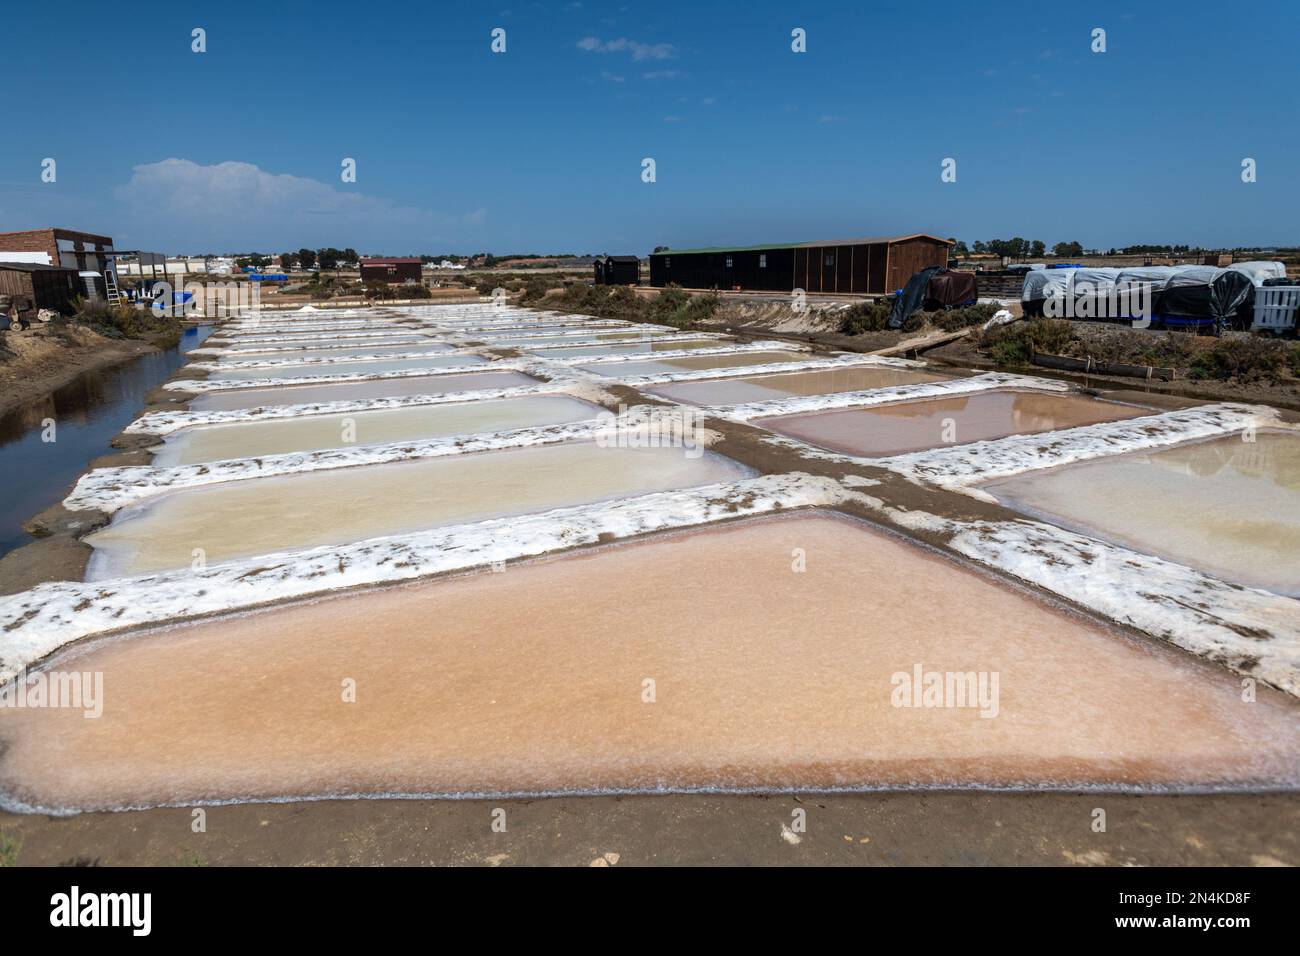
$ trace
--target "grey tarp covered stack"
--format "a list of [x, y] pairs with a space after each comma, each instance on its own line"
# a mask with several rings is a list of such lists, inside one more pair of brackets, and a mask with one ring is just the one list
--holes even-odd
[[1281, 263], [1249, 262], [1226, 268], [1196, 265], [1116, 268], [1108, 267], [1030, 271], [1022, 289], [1022, 306], [1026, 315], [1052, 315], [1083, 319], [1127, 319], [1150, 318], [1153, 322], [1168, 326], [1202, 326], [1220, 329], [1232, 324], [1249, 325], [1255, 285], [1282, 270]]

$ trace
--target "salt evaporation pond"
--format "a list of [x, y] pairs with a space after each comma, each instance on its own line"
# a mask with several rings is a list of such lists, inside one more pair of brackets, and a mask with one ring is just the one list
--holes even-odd
[[589, 335], [570, 334], [566, 335], [530, 335], [517, 332], [503, 336], [493, 336], [490, 332], [466, 333], [484, 341], [484, 336], [488, 336], [494, 345], [521, 348], [539, 345], [558, 344], [587, 341], [604, 342], [658, 338], [664, 337], [665, 333], [657, 333], [651, 334], [644, 331], [633, 331], [629, 332], [593, 333]]
[[501, 371], [463, 374], [450, 373], [433, 376], [413, 376], [328, 384], [234, 389], [197, 394], [189, 403], [189, 409], [197, 411], [246, 409], [264, 406], [359, 400], [432, 394], [485, 389], [499, 389], [538, 385], [540, 380], [517, 371]]
[[86, 577], [96, 580], [191, 566], [197, 548], [208, 565], [269, 553], [343, 543], [435, 527], [730, 480], [753, 474], [745, 467], [711, 452], [691, 457], [681, 448], [616, 448], [585, 442], [465, 454], [390, 464], [360, 466], [223, 483], [167, 493], [121, 510], [107, 527], [82, 539], [94, 548]]
[[729, 341], [713, 340], [702, 340], [678, 342], [660, 336], [657, 340], [636, 342], [622, 345], [591, 345], [537, 350], [533, 353], [540, 357], [560, 359], [581, 356], [594, 356], [620, 354], [649, 353], [665, 351], [688, 350], [721, 347], [735, 343]]
[[749, 351], [735, 353], [685, 357], [652, 361], [632, 361], [578, 366], [583, 370], [606, 376], [619, 377], [654, 375], [694, 370], [718, 369], [804, 360], [813, 357], [808, 353], [780, 351]]
[[154, 465], [166, 466], [416, 440], [558, 424], [595, 418], [602, 412], [600, 406], [565, 395], [539, 395], [493, 401], [473, 401], [341, 414], [319, 415], [190, 428], [169, 436], [162, 445], [154, 447]]
[[1204, 442], [1083, 462], [987, 483], [982, 487], [1008, 506], [1083, 533], [1202, 570], [1229, 581], [1300, 597], [1300, 434], [1259, 431], [1251, 442], [1235, 435]]
[[416, 339], [407, 344], [391, 345], [360, 345], [341, 348], [289, 349], [254, 351], [242, 351], [223, 355], [217, 360], [221, 363], [248, 361], [272, 361], [321, 358], [350, 358], [356, 356], [400, 354], [429, 351], [446, 351], [456, 347], [452, 345], [427, 339]]
[[697, 405], [716, 405], [758, 402], [790, 397], [867, 390], [942, 380], [944, 376], [925, 372], [894, 368], [865, 366], [703, 381], [672, 383], [646, 388], [647, 392], [676, 401]]
[[376, 348], [402, 347], [409, 351], [418, 349], [426, 345], [437, 347], [438, 340], [424, 336], [408, 335], [367, 338], [337, 337], [332, 335], [314, 336], [307, 338], [233, 338], [211, 343], [213, 347], [237, 350], [243, 355], [266, 352], [279, 355], [318, 349], [328, 355], [336, 355], [345, 350], [357, 349], [371, 355]]
[[[97, 720], [63, 708], [0, 712], [0, 786], [9, 802], [44, 809], [91, 809], [294, 796], [588, 792], [616, 790], [966, 787], [1150, 789], [1295, 787], [1300, 759], [1300, 705], [1265, 687], [1247, 704], [1235, 675], [1154, 641], [1110, 631], [918, 547], [849, 520], [811, 514], [749, 521], [559, 556], [487, 572], [355, 594], [102, 640], [52, 661], [51, 669], [104, 673], [104, 710]], [[983, 706], [898, 706], [918, 667], [922, 673], [985, 675]], [[807, 556], [803, 573], [791, 570], [796, 547]]]
[[1010, 390], [985, 392], [954, 398], [932, 399], [759, 419], [756, 423], [778, 433], [845, 454], [870, 457], [904, 453], [950, 444], [963, 444], [1021, 434], [1031, 434], [1124, 419], [1150, 414], [1151, 410], [1073, 395]]
[[213, 371], [209, 376], [210, 381], [246, 381], [260, 379], [317, 377], [335, 375], [372, 374], [421, 368], [438, 368], [487, 364], [489, 360], [481, 355], [471, 354], [452, 354], [443, 356], [431, 356], [373, 361], [341, 362], [291, 366], [266, 366]]
[[428, 337], [408, 327], [397, 327], [390, 331], [369, 329], [299, 332], [261, 332], [215, 335], [215, 340], [242, 347], [263, 346], [294, 346], [303, 348], [322, 347], [334, 344], [367, 344], [380, 345], [427, 341]]

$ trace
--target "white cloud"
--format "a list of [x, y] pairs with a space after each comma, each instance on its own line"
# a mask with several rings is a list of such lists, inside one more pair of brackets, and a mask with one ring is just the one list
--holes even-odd
[[355, 187], [339, 188], [309, 178], [267, 172], [252, 164], [234, 161], [205, 166], [186, 159], [172, 158], [135, 167], [130, 181], [113, 191], [134, 234], [145, 233], [155, 241], [214, 247], [232, 244], [242, 247], [304, 244], [317, 245], [345, 243], [356, 248], [364, 244], [446, 239], [457, 234], [462, 226], [483, 224], [487, 210], [477, 210], [464, 216], [449, 216], [356, 191]]
[[667, 43], [648, 44], [626, 38], [619, 38], [605, 41], [593, 36], [587, 36], [578, 41], [577, 48], [588, 52], [611, 53], [628, 53], [634, 61], [650, 59], [661, 60], [674, 58], [676, 54], [675, 46]]

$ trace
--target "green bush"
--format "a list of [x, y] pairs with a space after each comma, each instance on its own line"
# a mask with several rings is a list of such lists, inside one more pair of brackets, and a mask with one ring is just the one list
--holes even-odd
[[650, 311], [651, 321], [667, 324], [671, 324], [671, 320], [686, 307], [691, 297], [678, 284], [670, 283], [655, 297], [651, 304]]
[[1191, 332], [1172, 332], [1165, 334], [1137, 331], [1123, 331], [1088, 345], [1088, 352], [1098, 361], [1178, 368], [1187, 368], [1192, 365], [1199, 351], [1198, 343], [1206, 341]]
[[[562, 311], [639, 322], [651, 322], [688, 330], [714, 317], [720, 305], [720, 298], [714, 293], [690, 295], [676, 285], [670, 285], [653, 298], [639, 296], [631, 286], [601, 286], [583, 283], [566, 286], [558, 298], [548, 300], [547, 305]], [[523, 302], [535, 301], [540, 286], [532, 286], [524, 292]]]
[[997, 326], [982, 333], [979, 344], [981, 349], [988, 353], [999, 367], [1011, 367], [1031, 364], [1034, 352], [1065, 354], [1076, 337], [1067, 320], [1036, 319]]
[[1221, 339], [1211, 348], [1199, 352], [1190, 365], [1189, 376], [1194, 379], [1210, 379], [1248, 384], [1263, 382], [1274, 383], [1296, 368], [1296, 347], [1252, 336]]
[[886, 330], [891, 310], [890, 305], [883, 303], [864, 303], [855, 304], [842, 315], [840, 323], [840, 333], [846, 335], [856, 335], [868, 332], [878, 332]]
[[715, 316], [721, 301], [719, 296], [712, 292], [691, 295], [675, 284], [670, 284], [650, 303], [648, 316], [649, 321], [670, 326], [682, 330], [694, 329]]
[[114, 306], [101, 299], [88, 303], [78, 299], [76, 320], [81, 324], [109, 338], [119, 338], [145, 339], [165, 349], [178, 344], [183, 327], [183, 319], [170, 315], [157, 316], [150, 308], [140, 309], [125, 303]]
[[925, 317], [928, 322], [946, 332], [951, 332], [977, 325], [982, 325], [989, 321], [1000, 308], [994, 304], [973, 304], [964, 307], [933, 313], [927, 313]]
[[558, 278], [535, 276], [529, 278], [523, 285], [522, 293], [519, 302], [523, 304], [539, 301], [553, 288], [559, 287], [562, 283]]

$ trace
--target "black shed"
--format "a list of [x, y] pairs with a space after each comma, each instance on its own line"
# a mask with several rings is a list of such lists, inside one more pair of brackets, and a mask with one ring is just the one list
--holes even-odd
[[930, 266], [947, 267], [949, 240], [926, 234], [905, 235], [778, 245], [669, 250], [654, 253], [650, 258], [651, 286], [662, 287], [672, 282], [685, 288], [779, 291], [802, 289], [810, 293], [865, 294], [885, 295], [902, 288], [915, 273]]
[[639, 257], [631, 255], [597, 257], [594, 263], [595, 284], [616, 285], [635, 285], [639, 283]]

